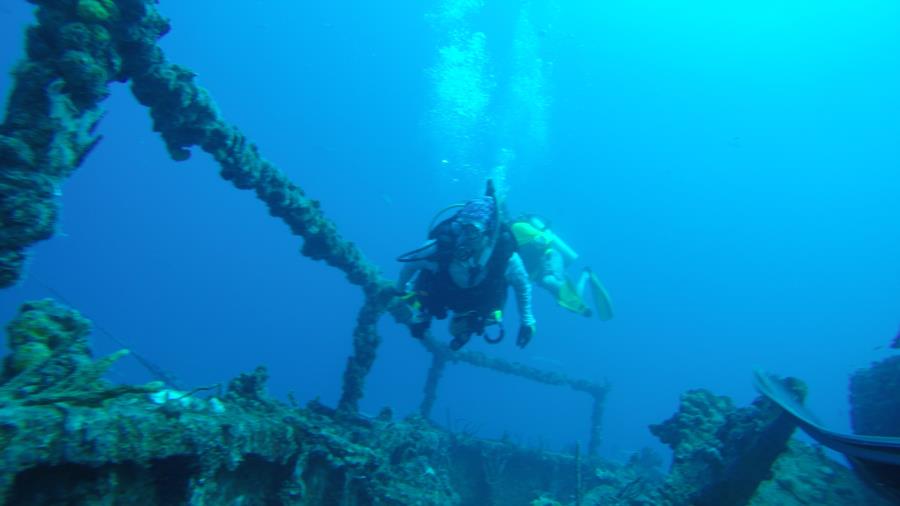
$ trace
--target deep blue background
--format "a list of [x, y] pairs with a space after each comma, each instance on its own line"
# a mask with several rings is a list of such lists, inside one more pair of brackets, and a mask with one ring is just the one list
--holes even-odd
[[[756, 366], [807, 380], [810, 406], [831, 426], [848, 427], [847, 378], [851, 372], [891, 353], [883, 349], [900, 325], [900, 125], [900, 5], [893, 1], [747, 2], [560, 2], [554, 21], [540, 21], [551, 105], [546, 155], [509, 168], [509, 205], [513, 210], [542, 212], [605, 280], [618, 312], [613, 322], [586, 321], [558, 310], [547, 294], [536, 292], [537, 337], [527, 350], [473, 342], [471, 348], [613, 384], [606, 417], [605, 455], [618, 458], [655, 441], [645, 427], [671, 416], [684, 390], [702, 386], [746, 404], [752, 397], [751, 370]], [[124, 85], [117, 85], [100, 130], [106, 138], [63, 188], [60, 234], [34, 248], [25, 281], [0, 293], [0, 322], [9, 320], [23, 300], [51, 295], [48, 284], [94, 321], [192, 385], [222, 382], [259, 364], [270, 366], [272, 394], [335, 404], [361, 294], [339, 272], [298, 255], [301, 243], [248, 192], [239, 192], [219, 178], [217, 166], [201, 151], [185, 164], [170, 161], [147, 116]], [[227, 118], [258, 143], [262, 153], [293, 178], [389, 277], [397, 275], [396, 255], [418, 244], [435, 209], [479, 191], [473, 183], [454, 183], [441, 166], [428, 121], [438, 40], [426, 17], [433, 3], [255, 1], [161, 2], [174, 27], [161, 43], [170, 59], [193, 69]], [[490, 437], [506, 431], [525, 441], [561, 447], [587, 438], [588, 399], [576, 393], [532, 384], [463, 366], [449, 368], [433, 418], [481, 428]], [[417, 407], [429, 356], [387, 317], [381, 325], [384, 340], [362, 407], [370, 413], [387, 404], [403, 415]], [[507, 1], [487, 7], [471, 29], [485, 31], [499, 82], [508, 68], [509, 36], [520, 2]], [[21, 54], [22, 30], [31, 20], [31, 5], [9, 1], [0, 6], [0, 68], [11, 69]], [[132, 360], [116, 369], [115, 378], [132, 381], [148, 379]], [[106, 354], [117, 346], [95, 333], [95, 350]], [[0, 91], [6, 97], [11, 81], [3, 75]]]

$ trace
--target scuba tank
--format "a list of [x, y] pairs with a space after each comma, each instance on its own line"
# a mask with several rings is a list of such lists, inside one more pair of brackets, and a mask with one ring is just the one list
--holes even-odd
[[541, 219], [536, 216], [530, 216], [530, 223], [542, 232], [542, 236], [547, 245], [559, 251], [564, 257], [566, 264], [574, 263], [580, 256], [564, 241], [550, 230], [548, 226]]

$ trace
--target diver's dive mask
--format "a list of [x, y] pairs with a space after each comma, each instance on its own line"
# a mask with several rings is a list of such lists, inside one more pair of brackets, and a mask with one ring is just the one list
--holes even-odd
[[486, 245], [486, 237], [483, 224], [476, 222], [456, 222], [452, 224], [456, 238], [454, 248], [454, 258], [461, 261], [465, 261], [470, 259], [481, 251]]

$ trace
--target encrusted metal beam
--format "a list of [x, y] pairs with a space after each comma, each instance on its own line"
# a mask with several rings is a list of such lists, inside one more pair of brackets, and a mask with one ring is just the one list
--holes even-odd
[[447, 345], [438, 342], [430, 337], [422, 340], [424, 346], [433, 356], [432, 364], [429, 370], [425, 388], [425, 394], [420, 410], [425, 417], [429, 414], [436, 397], [437, 386], [447, 362], [461, 362], [507, 374], [554, 386], [565, 386], [589, 394], [592, 399], [592, 414], [590, 424], [590, 438], [588, 446], [589, 454], [594, 455], [598, 453], [602, 436], [602, 420], [606, 396], [611, 386], [607, 382], [601, 383], [575, 378], [559, 373], [547, 371], [473, 351], [451, 351]]
[[422, 402], [420, 406], [420, 414], [424, 417], [429, 417], [437, 397], [437, 389], [441, 378], [446, 367], [447, 359], [447, 354], [441, 353], [432, 353], [432, 362], [427, 374], [426, 382], [424, 388], [424, 394]]

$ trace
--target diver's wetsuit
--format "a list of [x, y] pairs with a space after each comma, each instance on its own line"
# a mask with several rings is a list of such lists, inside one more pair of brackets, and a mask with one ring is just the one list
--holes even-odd
[[495, 245], [485, 249], [481, 254], [467, 262], [456, 259], [440, 249], [438, 240], [434, 242], [418, 254], [421, 260], [406, 263], [399, 276], [398, 287], [406, 292], [414, 274], [419, 273], [415, 289], [425, 288], [428, 293], [422, 300], [423, 307], [429, 315], [441, 319], [445, 317], [448, 310], [458, 312], [475, 311], [485, 315], [496, 309], [502, 309], [508, 285], [514, 289], [521, 324], [531, 326], [535, 324], [531, 302], [531, 285], [521, 258], [515, 251], [514, 238], [504, 233]]
[[529, 222], [517, 222], [512, 225], [512, 231], [518, 244], [518, 250], [528, 273], [533, 280], [556, 296], [566, 281], [565, 273], [566, 261], [562, 254], [551, 245], [542, 235], [543, 231], [538, 229]]

